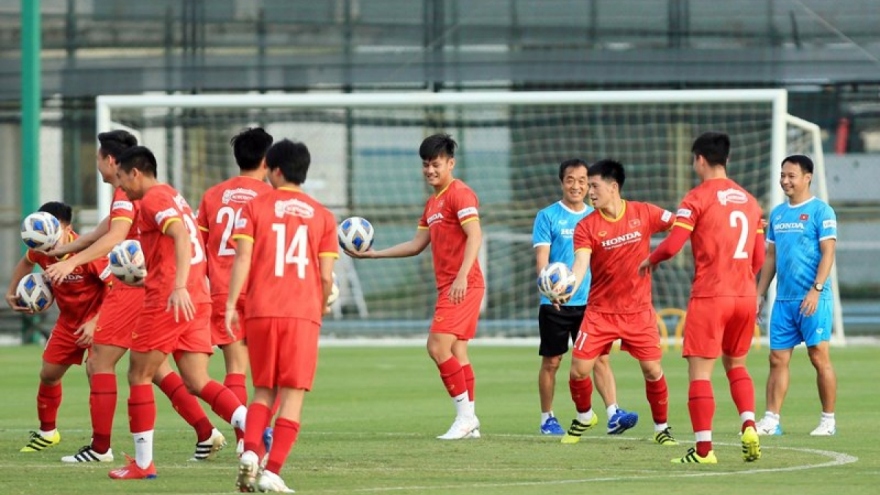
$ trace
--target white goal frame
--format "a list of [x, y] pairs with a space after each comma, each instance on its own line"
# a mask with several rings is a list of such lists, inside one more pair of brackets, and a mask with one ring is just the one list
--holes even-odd
[[[453, 105], [533, 105], [602, 104], [626, 105], [676, 103], [769, 103], [772, 107], [772, 123], [771, 162], [766, 165], [776, 171], [787, 154], [787, 126], [792, 125], [812, 134], [814, 146], [813, 159], [816, 166], [815, 175], [822, 177], [817, 196], [828, 202], [824, 160], [818, 125], [787, 114], [787, 91], [783, 89], [728, 89], [723, 90], [594, 91], [570, 91], [426, 93], [422, 92], [376, 93], [222, 94], [185, 95], [181, 94], [101, 95], [96, 98], [97, 132], [105, 132], [115, 128], [110, 111], [115, 108], [139, 109], [158, 108], [228, 108], [232, 109], [273, 107], [277, 108], [366, 107], [415, 107]], [[844, 344], [844, 333], [836, 269], [831, 273], [834, 296], [834, 326], [832, 344]], [[100, 217], [108, 215], [113, 190], [98, 177], [98, 212]], [[778, 184], [778, 173], [769, 174], [772, 182], [769, 186], [772, 207], [783, 202], [785, 198]], [[775, 283], [769, 295], [771, 300], [775, 292]]]

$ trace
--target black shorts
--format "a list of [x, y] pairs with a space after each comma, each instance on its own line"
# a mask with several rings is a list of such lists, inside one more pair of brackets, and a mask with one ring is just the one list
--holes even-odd
[[575, 342], [585, 311], [585, 306], [561, 306], [560, 310], [556, 310], [553, 305], [540, 305], [538, 318], [540, 338], [539, 355], [546, 357], [561, 356], [569, 350], [569, 342]]

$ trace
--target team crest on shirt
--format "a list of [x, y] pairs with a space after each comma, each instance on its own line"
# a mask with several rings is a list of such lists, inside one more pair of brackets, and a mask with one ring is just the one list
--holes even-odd
[[607, 236], [607, 231], [599, 231], [597, 235], [599, 236], [597, 237], [603, 237]]
[[738, 189], [732, 188], [717, 192], [717, 199], [722, 206], [729, 204], [745, 204], [748, 200], [746, 193]]
[[629, 224], [628, 222], [629, 227], [634, 228], [639, 227], [641, 224], [640, 219], [636, 218], [629, 220]]
[[799, 219], [802, 221], [806, 221], [809, 219], [809, 215], [805, 213], [801, 214], [800, 213]]
[[275, 202], [274, 209], [275, 216], [278, 218], [282, 218], [286, 215], [296, 216], [304, 218], [310, 218], [314, 217], [315, 212], [312, 206], [304, 202], [297, 199], [291, 199], [287, 200], [279, 200]]
[[220, 201], [225, 205], [231, 203], [246, 203], [248, 202], [257, 196], [257, 192], [253, 190], [245, 188], [235, 188], [237, 189], [225, 190]]

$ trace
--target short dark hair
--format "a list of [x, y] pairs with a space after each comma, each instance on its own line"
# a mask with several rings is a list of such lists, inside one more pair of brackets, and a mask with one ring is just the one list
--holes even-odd
[[454, 158], [457, 145], [456, 141], [448, 134], [444, 133], [438, 133], [425, 138], [421, 144], [419, 150], [419, 154], [422, 160], [432, 160], [443, 154], [449, 158]]
[[730, 139], [727, 134], [719, 132], [705, 132], [698, 137], [693, 143], [691, 152], [696, 156], [703, 156], [710, 165], [717, 165], [726, 166], [730, 151]]
[[155, 156], [147, 147], [141, 146], [134, 146], [124, 151], [117, 159], [119, 167], [128, 174], [132, 169], [136, 169], [148, 176], [157, 177], [157, 164]]
[[260, 127], [248, 128], [243, 130], [231, 138], [230, 143], [233, 149], [233, 154], [237, 164], [241, 170], [253, 170], [257, 169], [265, 156], [266, 152], [273, 143], [273, 137]]
[[307, 147], [304, 143], [292, 141], [287, 139], [284, 139], [272, 145], [267, 151], [265, 156], [267, 167], [271, 170], [280, 169], [286, 181], [297, 185], [301, 185], [305, 182], [310, 163], [310, 153]]
[[120, 154], [129, 148], [137, 145], [138, 141], [136, 137], [127, 131], [123, 130], [112, 130], [114, 131], [103, 132], [98, 134], [97, 138], [99, 142], [99, 151], [103, 157], [110, 156], [117, 160]]
[[604, 180], [611, 180], [617, 183], [620, 189], [622, 190], [625, 180], [625, 172], [623, 164], [617, 161], [610, 159], [603, 159], [589, 166], [588, 171], [588, 177], [600, 176]]
[[59, 220], [60, 224], [70, 225], [72, 221], [72, 208], [68, 205], [62, 202], [56, 201], [51, 201], [46, 203], [45, 203], [40, 207], [38, 211], [49, 213]]
[[782, 165], [788, 162], [794, 163], [800, 166], [801, 169], [804, 174], [812, 174], [814, 170], [814, 163], [808, 156], [804, 155], [791, 155], [782, 160]]
[[573, 158], [564, 161], [560, 164], [558, 176], [560, 181], [563, 181], [566, 172], [568, 168], [583, 167], [588, 170], [589, 168], [585, 161], [579, 158]]

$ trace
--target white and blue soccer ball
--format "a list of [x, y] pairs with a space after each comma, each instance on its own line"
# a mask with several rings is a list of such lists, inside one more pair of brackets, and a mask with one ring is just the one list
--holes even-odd
[[557, 303], [562, 303], [566, 302], [573, 296], [576, 279], [574, 274], [564, 263], [558, 262], [554, 262], [549, 264], [542, 269], [538, 277], [537, 283], [539, 291], [552, 302]]
[[27, 308], [36, 313], [44, 311], [50, 307], [54, 301], [54, 295], [51, 288], [51, 285], [47, 282], [42, 273], [30, 273], [21, 279], [18, 284], [15, 292], [19, 305]]
[[112, 274], [116, 276], [120, 281], [128, 285], [137, 286], [142, 286], [147, 274], [144, 255], [139, 241], [130, 239], [117, 244], [108, 254], [109, 264], [109, 268]]
[[21, 222], [21, 237], [23, 241], [28, 248], [43, 252], [51, 250], [56, 245], [62, 234], [62, 229], [59, 221], [51, 213], [39, 211], [30, 214]]
[[345, 251], [362, 253], [369, 250], [373, 243], [374, 229], [369, 221], [361, 217], [351, 217], [342, 221], [337, 228], [338, 242]]
[[340, 294], [340, 290], [335, 272], [334, 272], [332, 277], [333, 281], [332, 283], [331, 292], [327, 300], [327, 306], [332, 306], [338, 299]]

